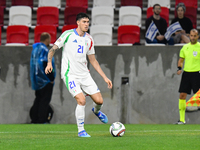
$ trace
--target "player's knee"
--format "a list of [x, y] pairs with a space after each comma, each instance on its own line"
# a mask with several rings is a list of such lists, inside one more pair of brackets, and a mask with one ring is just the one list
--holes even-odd
[[77, 99], [77, 104], [84, 106], [86, 104], [86, 100], [85, 96], [80, 94], [80, 95], [75, 96], [76, 101]]
[[96, 104], [101, 105], [103, 104], [103, 98], [102, 97], [98, 97], [95, 102]]
[[181, 99], [186, 99], [187, 94], [185, 94], [181, 93], [179, 97]]
[[85, 99], [77, 101], [78, 105], [84, 106], [86, 104], [86, 100]]

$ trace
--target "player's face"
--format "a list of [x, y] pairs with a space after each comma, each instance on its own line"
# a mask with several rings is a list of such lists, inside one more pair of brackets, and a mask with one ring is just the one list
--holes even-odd
[[183, 18], [184, 16], [184, 11], [182, 7], [179, 7], [177, 10], [177, 14], [178, 18]]
[[155, 6], [155, 9], [154, 7], [153, 11], [155, 15], [159, 15], [161, 11], [161, 10], [160, 6]]
[[197, 43], [198, 37], [199, 39], [198, 32], [192, 31], [190, 31], [190, 32], [190, 40], [192, 44], [193, 44]]
[[89, 19], [87, 18], [83, 18], [78, 21], [77, 22], [78, 26], [80, 27], [81, 31], [86, 32], [88, 31], [89, 25]]

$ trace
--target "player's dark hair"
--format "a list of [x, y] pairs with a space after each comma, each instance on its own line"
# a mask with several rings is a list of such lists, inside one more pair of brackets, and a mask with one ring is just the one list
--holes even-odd
[[77, 21], [83, 18], [88, 18], [89, 20], [89, 16], [87, 14], [83, 13], [79, 13], [78, 15], [77, 13], [76, 20]]
[[45, 40], [50, 38], [50, 34], [46, 32], [43, 32], [40, 37], [40, 42], [44, 42]]
[[154, 4], [153, 7], [154, 10], [156, 6], [162, 7], [159, 5], [161, 4]]

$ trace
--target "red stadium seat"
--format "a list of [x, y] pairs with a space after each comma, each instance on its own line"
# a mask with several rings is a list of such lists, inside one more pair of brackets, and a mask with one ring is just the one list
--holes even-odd
[[27, 26], [21, 25], [10, 25], [12, 26], [8, 26], [7, 29], [7, 42], [5, 43], [21, 43], [27, 45], [29, 44], [29, 28]]
[[140, 43], [140, 30], [139, 26], [131, 25], [122, 25], [124, 26], [119, 26], [118, 29], [118, 44], [131, 44]]
[[0, 27], [4, 25], [4, 7], [0, 6]]
[[197, 4], [198, 0], [176, 0], [175, 7], [176, 9], [176, 5], [180, 3], [184, 3], [186, 7], [192, 7], [197, 9], [198, 7], [198, 2]]
[[59, 9], [56, 7], [38, 7], [37, 12], [37, 25], [53, 25], [57, 27], [59, 22]]
[[12, 0], [12, 6], [28, 6], [32, 8], [33, 8], [33, 0]]
[[0, 28], [0, 46], [1, 44], [1, 26]]
[[6, 7], [6, 0], [0, 0], [0, 6], [4, 8]]
[[86, 8], [78, 7], [66, 7], [64, 13], [64, 24], [67, 25], [71, 25], [76, 24], [74, 25], [78, 24], [76, 22], [76, 16], [77, 14], [82, 12], [85, 13], [86, 13]]
[[50, 25], [44, 25], [40, 26], [36, 26], [34, 32], [34, 41], [35, 43], [40, 42], [40, 37], [41, 33], [46, 32], [50, 34], [51, 36], [51, 44], [52, 44], [56, 41], [57, 37], [57, 30], [56, 26]]
[[[165, 19], [169, 27], [169, 9], [166, 7], [161, 7], [161, 11], [160, 16]], [[147, 10], [147, 18], [148, 18], [153, 15], [153, 10], [152, 12], [153, 7], [149, 7]]]
[[64, 27], [63, 25], [62, 32], [62, 33], [67, 30], [73, 29], [78, 27], [76, 26], [78, 25], [65, 25]]
[[[184, 15], [189, 18], [192, 22], [193, 26], [193, 28], [196, 28], [197, 26], [197, 9], [194, 9], [194, 7], [186, 7], [186, 11]], [[177, 13], [175, 10], [175, 17], [177, 17]]]
[[66, 0], [66, 6], [73, 7], [79, 7], [88, 8], [88, 0]]
[[121, 6], [138, 6], [142, 8], [143, 6], [143, 0], [121, 0]]

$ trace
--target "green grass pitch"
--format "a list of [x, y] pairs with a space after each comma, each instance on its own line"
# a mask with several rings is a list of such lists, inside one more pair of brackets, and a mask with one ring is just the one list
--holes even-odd
[[200, 150], [200, 125], [157, 125], [125, 124], [126, 131], [123, 137], [112, 137], [109, 132], [110, 124], [91, 124], [85, 124], [85, 128], [88, 133], [93, 137], [89, 138], [79, 138], [77, 135], [77, 126], [74, 124], [45, 124], [41, 125], [29, 124], [14, 124], [10, 125], [0, 125], [0, 150], [80, 150], [135, 150], [196, 150]]

